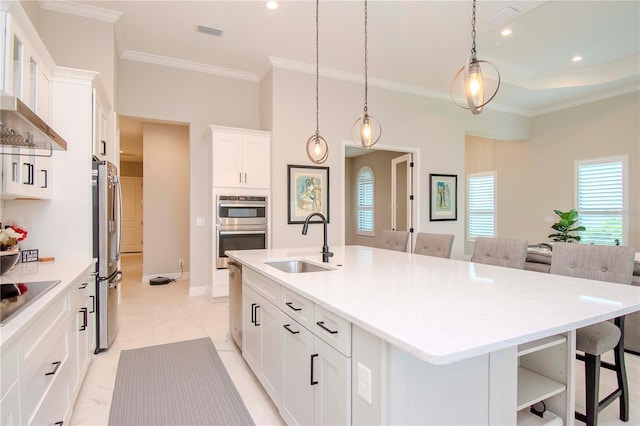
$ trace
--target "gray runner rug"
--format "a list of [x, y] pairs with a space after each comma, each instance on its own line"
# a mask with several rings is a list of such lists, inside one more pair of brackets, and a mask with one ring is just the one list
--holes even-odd
[[200, 339], [122, 351], [119, 360], [108, 425], [255, 425], [237, 390], [230, 378], [210, 338]]

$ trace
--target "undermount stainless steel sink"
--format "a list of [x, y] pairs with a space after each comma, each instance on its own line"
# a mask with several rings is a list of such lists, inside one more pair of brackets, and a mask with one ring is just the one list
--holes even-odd
[[334, 269], [322, 266], [299, 259], [286, 259], [288, 260], [283, 260], [265, 261], [264, 263], [281, 271], [288, 273], [304, 273], [311, 272], [330, 271]]

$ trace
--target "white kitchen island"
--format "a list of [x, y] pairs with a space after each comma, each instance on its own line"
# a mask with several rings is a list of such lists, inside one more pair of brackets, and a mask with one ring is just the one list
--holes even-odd
[[[517, 413], [540, 399], [567, 424], [574, 424], [574, 373], [575, 329], [640, 310], [640, 288], [636, 287], [498, 267], [359, 246], [331, 247], [334, 254], [327, 265], [328, 271], [301, 273], [282, 272], [264, 262], [281, 259], [301, 259], [322, 265], [320, 250], [311, 248], [258, 250], [227, 252], [228, 256], [243, 264], [243, 288], [253, 299], [243, 298], [243, 354], [288, 423], [297, 422], [296, 413], [311, 410], [315, 424], [346, 419], [355, 424], [516, 424]], [[311, 361], [297, 362], [294, 357], [305, 351], [291, 351], [287, 343], [309, 332], [314, 343], [307, 344]], [[310, 389], [287, 390], [288, 386], [298, 386], [290, 372], [298, 364], [307, 368], [303, 381]], [[254, 329], [261, 329], [258, 349], [249, 342]], [[323, 357], [327, 344], [341, 357]], [[304, 400], [304, 392], [311, 392], [312, 403]]]

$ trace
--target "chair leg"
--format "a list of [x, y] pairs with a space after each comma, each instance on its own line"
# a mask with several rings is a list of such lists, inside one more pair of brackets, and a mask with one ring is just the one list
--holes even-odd
[[594, 355], [585, 353], [584, 356], [585, 368], [586, 408], [585, 412], [586, 416], [585, 422], [587, 426], [597, 426], [599, 400], [600, 370], [601, 359], [599, 355]]
[[615, 319], [615, 324], [621, 329], [621, 336], [617, 346], [614, 349], [614, 358], [616, 375], [617, 377], [618, 387], [621, 391], [621, 394], [619, 398], [619, 416], [622, 421], [629, 421], [629, 397], [625, 363], [624, 346], [624, 317], [620, 317]]

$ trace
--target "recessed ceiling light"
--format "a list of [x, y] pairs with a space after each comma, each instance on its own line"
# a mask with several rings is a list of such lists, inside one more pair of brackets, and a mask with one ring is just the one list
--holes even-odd
[[501, 31], [501, 35], [506, 37], [512, 34], [512, 30], [510, 28], [506, 28]]
[[271, 0], [273, 1], [269, 1], [266, 3], [266, 7], [269, 9], [274, 10], [278, 8], [278, 3], [279, 2]]
[[577, 55], [572, 58], [573, 63], [574, 62], [578, 62], [582, 60], [583, 59], [582, 56]]

